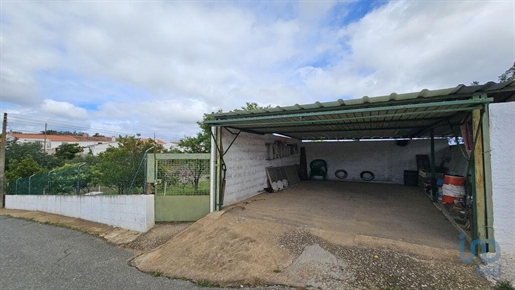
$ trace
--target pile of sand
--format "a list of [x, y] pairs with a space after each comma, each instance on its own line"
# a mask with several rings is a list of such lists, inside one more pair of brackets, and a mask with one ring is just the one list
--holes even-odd
[[276, 276], [280, 276], [282, 270], [290, 265], [295, 257], [286, 248], [278, 246], [278, 242], [285, 232], [292, 231], [293, 226], [270, 221], [246, 218], [221, 212], [214, 212], [192, 225], [165, 244], [150, 252], [132, 259], [131, 264], [145, 272], [157, 272], [163, 275], [176, 278], [184, 278], [196, 281], [207, 280], [214, 284], [224, 285], [243, 284], [280, 283]]

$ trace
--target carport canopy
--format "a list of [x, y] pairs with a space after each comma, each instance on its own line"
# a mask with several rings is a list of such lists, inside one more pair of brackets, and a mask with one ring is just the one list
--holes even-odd
[[459, 85], [453, 88], [430, 90], [425, 89], [419, 92], [399, 94], [394, 93], [384, 96], [370, 97], [366, 96], [359, 99], [339, 100], [332, 102], [316, 102], [312, 104], [270, 108], [246, 111], [238, 110], [210, 115], [211, 120], [204, 122], [211, 126], [218, 126], [237, 129], [246, 132], [261, 134], [277, 134], [301, 140], [337, 140], [356, 139], [429, 138], [431, 130], [438, 137], [455, 136], [459, 131], [459, 127], [470, 112], [476, 109], [484, 109], [486, 104], [493, 102], [503, 102], [514, 99], [515, 93], [515, 81], [499, 83], [491, 82], [482, 85], [471, 86]]

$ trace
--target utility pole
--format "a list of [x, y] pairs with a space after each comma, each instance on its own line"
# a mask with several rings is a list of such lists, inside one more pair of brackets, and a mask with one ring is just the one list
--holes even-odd
[[4, 113], [2, 128], [1, 142], [0, 147], [0, 208], [4, 208], [5, 206], [5, 162], [6, 140], [7, 118], [7, 113]]

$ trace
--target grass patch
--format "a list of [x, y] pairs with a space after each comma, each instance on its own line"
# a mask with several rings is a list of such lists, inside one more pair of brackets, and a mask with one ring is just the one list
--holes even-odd
[[506, 281], [497, 281], [497, 282], [494, 287], [495, 290], [515, 290], [515, 287], [510, 283], [512, 282]]
[[195, 283], [200, 287], [214, 287], [215, 285], [210, 281], [206, 279], [202, 279], [204, 280], [200, 280]]
[[164, 192], [164, 185], [156, 185], [154, 191], [155, 189], [155, 195], [205, 195], [209, 195], [210, 189], [210, 181], [199, 181], [198, 187], [196, 191], [191, 183], [186, 184], [168, 185], [166, 189], [166, 194]]
[[153, 277], [160, 277], [162, 274], [159, 272], [151, 272], [147, 274], [151, 275]]
[[280, 269], [276, 269], [272, 271], [275, 273], [281, 273], [281, 270]]

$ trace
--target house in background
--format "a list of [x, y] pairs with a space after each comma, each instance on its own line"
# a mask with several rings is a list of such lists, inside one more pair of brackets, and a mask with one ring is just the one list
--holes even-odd
[[176, 149], [181, 151], [182, 152], [185, 150], [181, 147], [179, 142], [165, 142], [167, 143], [163, 144], [164, 148], [168, 150], [172, 150]]
[[102, 152], [103, 152], [110, 146], [117, 147], [118, 143], [115, 137], [93, 137], [83, 136], [61, 135], [32, 134], [16, 133], [7, 133], [7, 140], [17, 140], [18, 143], [39, 143], [44, 151], [50, 154], [54, 154], [59, 146], [63, 144], [73, 144], [75, 143], [84, 148], [84, 153], [86, 154], [91, 152], [93, 155], [97, 155]]
[[[101, 153], [106, 151], [110, 147], [118, 147], [119, 145], [115, 137], [92, 137], [86, 136], [64, 135], [54, 135], [36, 134], [14, 133], [11, 132], [7, 134], [7, 140], [17, 140], [18, 143], [37, 143], [41, 145], [44, 151], [50, 154], [54, 154], [59, 146], [63, 144], [77, 144], [84, 149], [83, 154], [88, 154], [90, 153], [96, 156]], [[179, 147], [178, 142], [165, 142], [161, 140], [156, 140], [157, 144], [161, 145], [167, 150]], [[143, 139], [145, 142], [147, 139]]]

